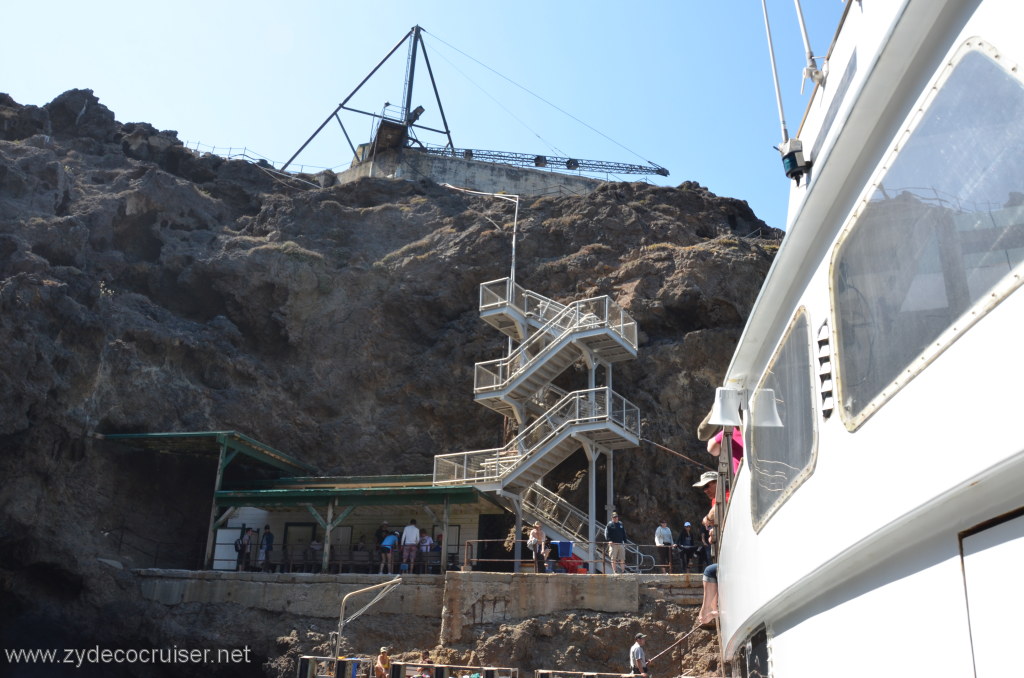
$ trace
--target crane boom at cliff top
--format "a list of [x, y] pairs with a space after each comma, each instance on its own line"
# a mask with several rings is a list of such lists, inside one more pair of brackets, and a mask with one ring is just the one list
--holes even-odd
[[[669, 176], [667, 169], [649, 161], [646, 165], [500, 151], [455, 148], [422, 37], [422, 28], [417, 25], [412, 28], [337, 107], [280, 169], [286, 170], [333, 118], [337, 121], [351, 149], [355, 164], [372, 159], [378, 153], [392, 149], [412, 148], [429, 154], [524, 167], [544, 168], [564, 172], [648, 175]], [[397, 51], [408, 40], [409, 50], [402, 106], [397, 108], [386, 102], [380, 114], [349, 107], [348, 103], [355, 95]], [[412, 107], [411, 103], [413, 94], [418, 53], [421, 53], [428, 72], [443, 128], [428, 127], [418, 122], [425, 110], [423, 106]], [[378, 124], [373, 139], [368, 144], [354, 145], [338, 114], [343, 110], [373, 117]], [[417, 129], [443, 135], [448, 142], [443, 145], [430, 145], [421, 143], [414, 134]]]

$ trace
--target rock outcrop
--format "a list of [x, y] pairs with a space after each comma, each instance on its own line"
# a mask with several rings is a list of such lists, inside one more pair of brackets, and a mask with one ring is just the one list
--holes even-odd
[[[198, 611], [192, 626], [168, 628], [135, 593], [131, 575], [96, 558], [120, 559], [112, 540], [156, 538], [181, 543], [204, 539], [210, 488], [189, 479], [209, 469], [207, 460], [137, 456], [105, 449], [92, 434], [236, 429], [338, 475], [431, 472], [433, 455], [501, 444], [503, 419], [472, 402], [473, 364], [503, 355], [504, 340], [478, 319], [478, 284], [509, 275], [512, 209], [503, 201], [463, 194], [429, 183], [371, 179], [323, 188], [313, 177], [282, 178], [260, 165], [190, 152], [170, 133], [143, 123], [120, 124], [89, 90], [72, 90], [43, 107], [23, 106], [0, 93], [0, 478], [0, 634], [6, 646], [32, 644], [25, 638], [155, 639], [187, 645], [212, 634]], [[633, 315], [642, 331], [639, 359], [615, 369], [615, 388], [641, 407], [644, 438], [694, 457], [706, 456], [695, 435], [781, 238], [739, 200], [718, 197], [691, 181], [676, 188], [613, 182], [587, 197], [547, 197], [523, 202], [519, 211], [516, 278], [522, 286], [562, 301], [609, 294]], [[616, 455], [617, 504], [628, 525], [654, 526], [659, 515], [697, 516], [706, 500], [690, 486], [699, 471], [648, 443]], [[557, 469], [551, 487], [579, 500], [582, 454]], [[265, 638], [259, 650], [271, 659], [281, 649]]]

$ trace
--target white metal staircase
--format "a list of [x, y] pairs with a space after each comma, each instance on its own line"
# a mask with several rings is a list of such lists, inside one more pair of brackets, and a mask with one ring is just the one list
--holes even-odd
[[504, 296], [510, 300], [520, 299], [524, 307], [511, 303], [489, 302], [486, 319], [513, 338], [524, 337], [518, 347], [504, 358], [479, 363], [475, 366], [474, 395], [476, 401], [510, 418], [515, 418], [516, 405], [527, 400], [557, 377], [572, 364], [586, 357], [609, 364], [637, 357], [635, 321], [607, 296], [583, 300], [564, 306], [552, 301], [537, 301], [544, 298], [534, 293], [516, 292]]
[[636, 407], [609, 389], [604, 387], [570, 392], [544, 414], [536, 418], [514, 438], [501, 448], [463, 452], [435, 456], [434, 471], [434, 484], [471, 484], [485, 490], [502, 489], [516, 491], [526, 489], [580, 447], [582, 439], [600, 444], [609, 449], [619, 449], [637, 446], [639, 433], [639, 412]]
[[[586, 514], [555, 493], [544, 487], [539, 483], [535, 483], [521, 495], [522, 512], [529, 522], [540, 520], [548, 530], [554, 532], [561, 540], [572, 541], [578, 556], [581, 550], [574, 544], [587, 542], [587, 534], [588, 518]], [[653, 556], [642, 552], [634, 543], [629, 542], [625, 544], [626, 555], [626, 566], [629, 571], [648, 572], [656, 566]]]
[[[632, 318], [607, 295], [563, 304], [524, 289], [507, 278], [480, 285], [480, 317], [519, 344], [504, 357], [475, 365], [474, 400], [518, 422], [520, 433], [502, 447], [435, 456], [433, 484], [468, 484], [503, 497], [516, 496], [521, 510], [532, 520], [539, 520], [567, 541], [586, 542], [590, 519], [584, 513], [539, 484], [543, 476], [584, 445], [595, 454], [639, 445], [639, 409], [609, 387], [594, 387], [596, 366], [604, 366], [606, 382], [611, 382], [611, 365], [637, 355], [637, 327]], [[588, 365], [590, 388], [568, 392], [550, 383], [581, 359]], [[637, 568], [650, 558], [633, 548]]]

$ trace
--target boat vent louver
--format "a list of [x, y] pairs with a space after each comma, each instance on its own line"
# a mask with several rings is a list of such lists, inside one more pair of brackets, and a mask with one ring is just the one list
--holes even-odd
[[821, 405], [822, 418], [827, 420], [831, 415], [834, 409], [834, 393], [830, 340], [830, 330], [827, 320], [819, 328], [817, 340], [817, 357], [819, 366], [818, 373], [820, 383]]

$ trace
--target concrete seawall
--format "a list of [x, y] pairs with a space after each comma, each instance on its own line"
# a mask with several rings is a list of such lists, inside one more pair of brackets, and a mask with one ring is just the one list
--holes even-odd
[[[701, 581], [699, 575], [546, 575], [472, 572], [450, 572], [445, 575], [403, 575], [402, 585], [375, 605], [369, 614], [418, 617], [441, 623], [440, 642], [457, 642], [469, 627], [479, 624], [511, 622], [573, 610], [628, 614], [639, 613], [645, 605], [661, 600], [685, 606], [701, 604]], [[387, 580], [388, 576], [351, 574], [327, 575], [301, 573], [281, 574], [137, 569], [143, 597], [172, 607], [191, 603], [232, 604], [265, 611], [337, 620], [342, 598], [349, 593]], [[369, 602], [369, 598], [355, 597], [351, 603], [353, 610]]]

